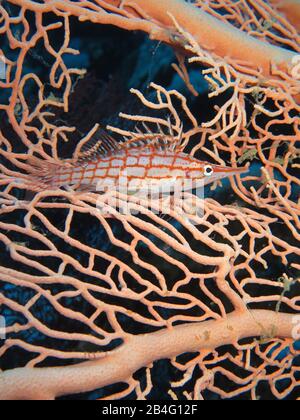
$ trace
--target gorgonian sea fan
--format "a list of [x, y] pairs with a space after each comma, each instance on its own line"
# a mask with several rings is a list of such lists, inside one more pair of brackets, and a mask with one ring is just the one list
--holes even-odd
[[[0, 51], [5, 69], [0, 82], [1, 201], [0, 220], [1, 266], [1, 321], [6, 327], [0, 350], [1, 363], [0, 398], [5, 399], [52, 399], [83, 394], [83, 398], [177, 398], [181, 399], [240, 398], [299, 399], [299, 213], [299, 109], [300, 79], [297, 65], [300, 47], [297, 21], [276, 8], [276, 0], [220, 0], [185, 2], [181, 0], [89, 1], [47, 1], [7, 0], [0, 3]], [[205, 190], [205, 201], [189, 190], [184, 192], [184, 213], [172, 203], [166, 216], [161, 213], [161, 201], [117, 191], [106, 194], [68, 189], [42, 190], [32, 194], [18, 180], [30, 172], [30, 158], [37, 157], [47, 162], [78, 158], [82, 144], [91, 142], [104, 120], [110, 133], [134, 142], [136, 138], [156, 141], [163, 136], [180, 137], [185, 153], [197, 160], [235, 168], [250, 164], [249, 173]], [[137, 101], [133, 102], [115, 77], [98, 86], [90, 72], [92, 67], [75, 48], [79, 43], [97, 69], [97, 58], [122, 79], [124, 74], [120, 60], [111, 57], [104, 44], [112, 34], [101, 27], [108, 24], [129, 31], [141, 31], [169, 47], [156, 46], [155, 55], [163, 47], [165, 61], [156, 69], [144, 72], [145, 62], [125, 79]], [[123, 59], [133, 70], [132, 57], [136, 49], [142, 57], [149, 41], [136, 34], [127, 34]], [[104, 39], [103, 48], [94, 48], [94, 34]], [[175, 51], [179, 62], [170, 67], [171, 51]], [[110, 118], [100, 118], [111, 107]], [[147, 87], [150, 72], [155, 80]], [[88, 43], [80, 41], [88, 31]], [[294, 10], [299, 10], [299, 2], [293, 1]], [[112, 114], [121, 111], [119, 119]]]

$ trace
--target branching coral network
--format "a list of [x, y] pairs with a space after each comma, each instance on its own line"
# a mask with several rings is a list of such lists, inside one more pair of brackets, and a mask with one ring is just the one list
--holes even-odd
[[[172, 373], [168, 379], [167, 396], [176, 399], [234, 398], [299, 398], [300, 377], [299, 314], [300, 233], [299, 126], [300, 70], [299, 1], [231, 0], [164, 0], [119, 0], [61, 1], [7, 0], [0, 3], [1, 56], [6, 68], [4, 80], [0, 80], [1, 100], [0, 148], [1, 189], [0, 236], [2, 257], [0, 271], [1, 288], [0, 299], [1, 314], [6, 322], [6, 339], [1, 341], [0, 399], [52, 399], [95, 391], [96, 398], [128, 398], [147, 399], [155, 388], [155, 362], [167, 359]], [[230, 192], [225, 203], [209, 197], [203, 200], [191, 193], [185, 192], [185, 213], [171, 207], [168, 217], [161, 217], [148, 198], [114, 192], [102, 195], [68, 190], [42, 191], [26, 199], [21, 179], [28, 168], [27, 157], [37, 153], [44, 159], [59, 159], [60, 144], [69, 142], [76, 129], [55, 118], [56, 109], [68, 112], [70, 95], [86, 71], [66, 66], [65, 56], [79, 54], [71, 46], [70, 19], [100, 25], [113, 25], [125, 30], [146, 32], [151, 39], [168, 43], [179, 58], [174, 67], [193, 97], [199, 94], [190, 76], [190, 67], [202, 74], [208, 88], [207, 103], [212, 104], [212, 118], [203, 122], [200, 109], [191, 111], [189, 97], [151, 82], [151, 96], [136, 89], [130, 90], [140, 103], [140, 114], [120, 114], [120, 120], [136, 123], [136, 129], [109, 126], [109, 130], [128, 139], [152, 133], [153, 137], [169, 132], [180, 135], [187, 151], [201, 160], [234, 166], [250, 164], [249, 174], [230, 180]], [[47, 76], [32, 72], [26, 62], [41, 43], [50, 64]], [[59, 47], [51, 44], [55, 33], [62, 33]], [[111, 206], [112, 195], [118, 201], [118, 207]], [[85, 139], [95, 135], [94, 127]], [[203, 207], [202, 217], [196, 211]], [[83, 233], [82, 225], [90, 227]]]

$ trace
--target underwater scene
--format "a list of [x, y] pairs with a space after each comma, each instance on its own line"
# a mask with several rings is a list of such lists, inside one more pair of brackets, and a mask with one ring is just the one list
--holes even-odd
[[[0, 5], [0, 400], [97, 400], [106, 411], [101, 414], [136, 416], [139, 401], [165, 401], [145, 414], [199, 415], [199, 400], [300, 400], [300, 0], [1, 0]], [[102, 406], [108, 399], [113, 405]]]

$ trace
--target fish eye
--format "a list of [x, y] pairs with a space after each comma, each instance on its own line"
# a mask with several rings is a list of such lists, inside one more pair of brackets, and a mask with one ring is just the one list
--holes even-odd
[[210, 165], [206, 165], [204, 168], [204, 176], [207, 176], [208, 177], [212, 175], [214, 171], [212, 166]]

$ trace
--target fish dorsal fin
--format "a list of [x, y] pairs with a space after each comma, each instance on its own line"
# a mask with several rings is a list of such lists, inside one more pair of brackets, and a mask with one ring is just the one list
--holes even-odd
[[118, 152], [122, 149], [122, 143], [118, 142], [103, 129], [98, 129], [93, 137], [79, 145], [79, 147], [75, 154], [77, 163], [91, 161], [97, 159], [101, 157], [106, 157]]
[[184, 146], [182, 142], [182, 127], [179, 134], [179, 135], [175, 137], [171, 127], [170, 129], [170, 133], [166, 135], [158, 124], [158, 133], [153, 133], [144, 123], [145, 133], [138, 130], [136, 134], [134, 134], [132, 139], [128, 140], [122, 144], [122, 148], [132, 148], [147, 149], [151, 148], [156, 150], [163, 151], [178, 152], [183, 150]]
[[118, 153], [134, 149], [144, 150], [149, 149], [160, 151], [167, 151], [171, 152], [180, 151], [183, 149], [182, 138], [181, 132], [176, 138], [173, 134], [164, 134], [161, 129], [156, 133], [151, 132], [148, 128], [145, 132], [137, 131], [129, 140], [124, 138], [124, 141], [119, 142], [106, 132], [105, 130], [98, 128], [90, 138], [86, 140], [84, 139], [78, 144], [73, 160], [78, 164], [84, 164], [91, 161], [96, 160], [102, 157], [108, 157]]
[[177, 147], [177, 142], [173, 139], [169, 138], [165, 136], [159, 136], [156, 134], [151, 135], [153, 136], [145, 135], [139, 137], [135, 137], [125, 142], [121, 146], [123, 150], [134, 149], [154, 149], [160, 151], [175, 151]]

